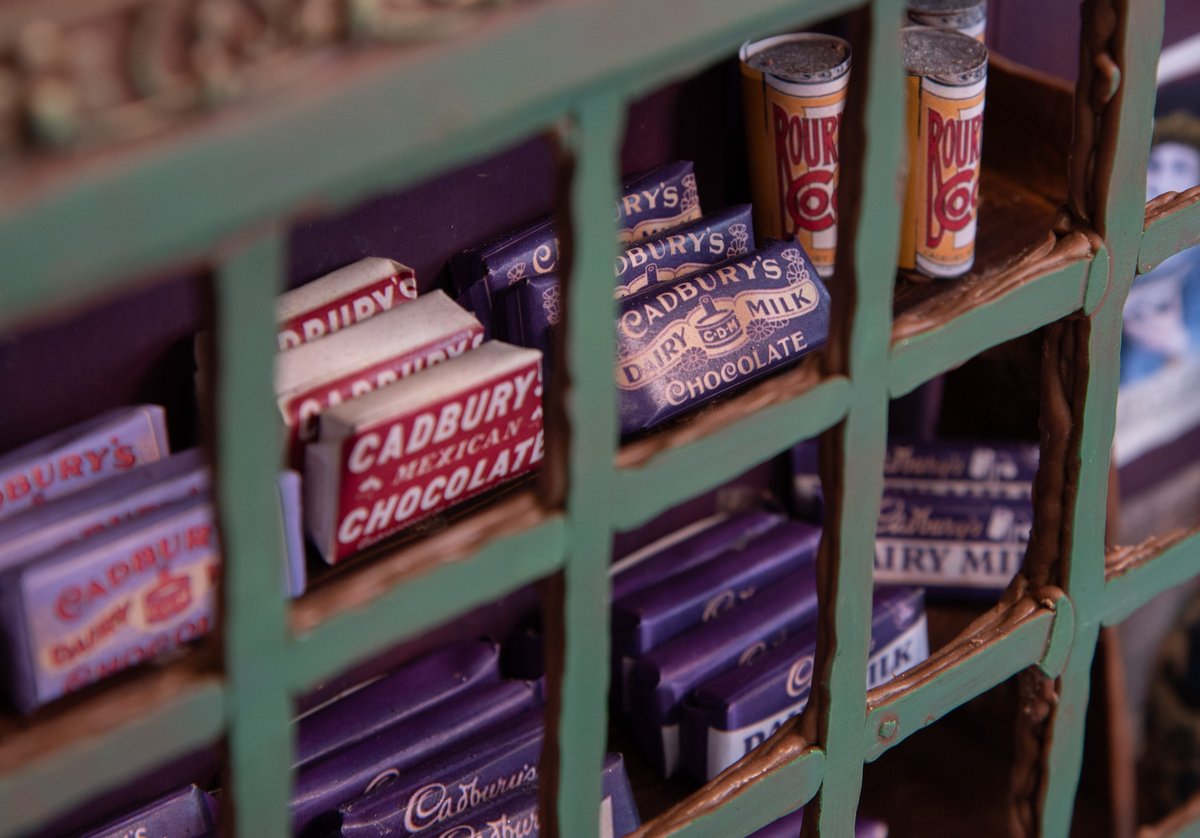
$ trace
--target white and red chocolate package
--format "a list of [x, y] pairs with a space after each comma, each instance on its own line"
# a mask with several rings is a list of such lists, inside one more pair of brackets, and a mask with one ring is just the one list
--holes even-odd
[[306, 447], [305, 514], [312, 537], [325, 560], [333, 564], [425, 518], [531, 470], [543, 457], [541, 353], [491, 341], [472, 351], [403, 380], [325, 410], [319, 420], [319, 439]]
[[165, 458], [169, 451], [163, 408], [155, 405], [140, 405], [107, 411], [90, 419], [32, 442], [0, 458], [0, 518], [4, 518], [28, 508], [62, 496], [138, 466]]
[[418, 297], [416, 279], [412, 269], [393, 260], [379, 257], [367, 257], [281, 295], [276, 301], [277, 338], [280, 351], [290, 349], [359, 323]]
[[284, 423], [288, 463], [294, 467], [303, 467], [303, 446], [316, 436], [318, 415], [328, 407], [355, 398], [480, 346], [484, 332], [478, 320], [439, 291], [434, 291], [405, 306], [387, 311], [360, 325], [278, 355], [275, 366], [276, 399]]

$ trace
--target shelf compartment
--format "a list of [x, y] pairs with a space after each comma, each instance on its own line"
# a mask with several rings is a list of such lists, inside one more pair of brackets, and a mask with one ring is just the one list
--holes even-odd
[[1179, 529], [1164, 535], [1150, 538], [1136, 545], [1109, 550], [1105, 558], [1106, 581], [1102, 614], [1104, 624], [1111, 625], [1121, 622], [1136, 610], [1157, 595], [1200, 574], [1200, 529], [1190, 530]]
[[1066, 659], [1073, 636], [1073, 613], [1067, 599], [1061, 596], [1047, 603], [1026, 595], [1011, 605], [996, 607], [978, 619], [952, 642], [935, 652], [925, 661], [887, 684], [868, 692], [867, 720], [864, 732], [865, 761], [873, 761], [911, 735], [935, 722], [947, 713], [1032, 665], [1055, 668]]
[[616, 529], [629, 530], [687, 499], [730, 480], [768, 458], [835, 425], [847, 412], [852, 387], [844, 376], [821, 377], [819, 357], [809, 356], [792, 368], [752, 385], [739, 393], [669, 425], [667, 429], [621, 447], [617, 457], [619, 491], [614, 499]]
[[657, 838], [661, 836], [745, 836], [789, 814], [812, 799], [822, 783], [825, 769], [825, 754], [820, 749], [809, 745], [794, 732], [792, 725], [787, 725], [750, 754], [679, 803], [646, 823], [636, 834], [640, 838]]
[[292, 693], [299, 693], [408, 637], [433, 627], [459, 614], [552, 574], [562, 567], [566, 549], [566, 528], [562, 515], [544, 510], [532, 489], [526, 489], [507, 499], [496, 501], [452, 526], [409, 545], [389, 549], [323, 584], [293, 604], [289, 618], [293, 638], [287, 655]]
[[225, 733], [225, 699], [220, 678], [184, 663], [137, 675], [72, 706], [48, 709], [30, 724], [6, 720], [0, 728], [0, 809], [4, 814], [0, 834], [25, 834], [38, 824], [186, 754], [217, 742]]
[[1190, 799], [1178, 809], [1156, 824], [1142, 827], [1137, 834], [1138, 838], [1182, 838], [1186, 836], [1195, 836], [1200, 833], [1200, 795], [1196, 795]]
[[1143, 237], [1138, 259], [1138, 273], [1146, 274], [1172, 255], [1200, 243], [1200, 185], [1181, 193], [1167, 193], [1154, 199], [1147, 204]]

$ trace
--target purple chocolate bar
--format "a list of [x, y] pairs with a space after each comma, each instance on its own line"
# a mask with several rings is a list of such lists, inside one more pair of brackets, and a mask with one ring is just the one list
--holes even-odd
[[755, 249], [750, 205], [743, 204], [717, 212], [652, 239], [630, 245], [617, 259], [615, 296], [619, 298], [629, 296], [659, 282], [667, 282], [684, 277], [734, 258], [743, 256]]
[[216, 833], [216, 802], [210, 795], [193, 785], [159, 799], [102, 827], [84, 833], [81, 838], [158, 838], [163, 835], [172, 838], [205, 838]]
[[1032, 501], [945, 496], [885, 491], [881, 502], [875, 547], [874, 576], [876, 583], [927, 586], [932, 591], [949, 589], [960, 593], [991, 596], [1003, 591], [1021, 566], [1032, 525]]
[[646, 756], [664, 776], [672, 775], [679, 766], [679, 731], [680, 703], [695, 688], [725, 671], [747, 663], [815, 620], [817, 612], [815, 565], [810, 565], [783, 578], [745, 604], [687, 632], [646, 654], [636, 662], [630, 674], [633, 733]]
[[[702, 782], [712, 778], [764, 741], [789, 719], [803, 711], [810, 692], [818, 632], [814, 623], [748, 664], [724, 673], [700, 686], [682, 703], [681, 758], [686, 772]], [[875, 593], [867, 681], [868, 689], [878, 686], [929, 656], [922, 589], [916, 588], [878, 588]]]
[[[496, 306], [500, 293], [525, 278], [555, 273], [558, 265], [559, 247], [553, 219], [544, 219], [493, 239], [478, 249], [459, 254], [451, 260], [450, 269], [461, 303], [475, 314], [484, 327], [486, 338], [499, 337], [515, 342], [515, 336], [496, 333], [502, 326]], [[700, 208], [691, 161], [682, 161], [663, 166], [628, 181], [616, 209], [619, 242], [624, 244], [652, 236], [700, 217]]]
[[298, 722], [296, 765], [301, 765], [324, 756], [335, 750], [362, 740], [386, 728], [464, 692], [499, 680], [497, 644], [486, 641], [467, 641], [442, 648], [406, 664], [395, 671], [305, 715]]
[[657, 285], [620, 301], [616, 327], [618, 357], [614, 372], [623, 435], [648, 428], [794, 361], [825, 343], [829, 326], [829, 294], [802, 248], [797, 242], [781, 242], [701, 274]]
[[[472, 836], [536, 838], [540, 830], [538, 799], [535, 786], [521, 783], [515, 791], [495, 798], [480, 808], [471, 807], [461, 815], [442, 822], [437, 822], [436, 830], [428, 834], [442, 838], [468, 838]], [[636, 830], [640, 824], [621, 754], [610, 753], [606, 756], [602, 778], [602, 793], [599, 834], [603, 838], [619, 838]], [[359, 831], [349, 832], [344, 829], [342, 835], [414, 835], [416, 831]]]
[[704, 563], [728, 549], [742, 549], [751, 541], [784, 521], [781, 515], [758, 509], [736, 513], [678, 541], [673, 541], [651, 552], [641, 552], [617, 561], [610, 572], [612, 587], [612, 600], [616, 602], [635, 592]]
[[[800, 838], [804, 809], [800, 809], [752, 833], [748, 838]], [[855, 822], [854, 833], [854, 838], [888, 838], [888, 828], [883, 822], [868, 818], [858, 817]]]
[[207, 464], [200, 449], [191, 449], [119, 474], [53, 501], [33, 507], [20, 514], [0, 520], [0, 569], [8, 568], [51, 550], [93, 536], [164, 505], [208, 492], [210, 483]]
[[507, 681], [486, 685], [464, 692], [353, 744], [306, 763], [297, 772], [291, 807], [294, 832], [300, 836], [322, 836], [336, 823], [336, 811], [339, 806], [399, 776], [405, 770], [541, 703], [542, 691], [540, 682]]
[[612, 605], [613, 653], [629, 656], [641, 655], [693, 627], [716, 617], [749, 598], [781, 577], [810, 564], [815, 557], [821, 534], [820, 528], [810, 524], [789, 521], [780, 524], [739, 548], [729, 549], [706, 563], [629, 595]]
[[30, 443], [0, 458], [0, 519], [144, 464], [164, 458], [169, 450], [162, 408], [151, 404], [111, 410], [83, 422]]

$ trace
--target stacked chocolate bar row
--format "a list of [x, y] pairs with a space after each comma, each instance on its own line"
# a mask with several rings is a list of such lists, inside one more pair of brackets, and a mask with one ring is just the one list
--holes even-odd
[[[151, 404], [113, 410], [29, 444], [0, 458], [0, 621], [4, 634], [4, 690], [16, 708], [27, 713], [58, 697], [164, 653], [208, 633], [215, 618], [215, 591], [220, 561], [208, 465], [198, 448], [170, 455], [163, 408]], [[299, 475], [284, 470], [277, 481], [280, 517], [286, 548], [281, 589], [295, 597], [304, 591], [306, 578], [300, 519]]]
[[[891, 440], [886, 453], [883, 493], [877, 527], [874, 568], [876, 584], [922, 585], [934, 596], [994, 597], [1006, 588], [1021, 566], [1032, 527], [1032, 485], [1040, 457], [1036, 443], [974, 443], [937, 440]], [[792, 450], [795, 489], [801, 506], [819, 507], [821, 502], [815, 444], [806, 443]]]
[[[692, 163], [681, 160], [627, 181], [617, 206], [618, 240], [625, 249], [615, 262], [613, 284], [618, 359], [614, 372], [622, 434], [645, 430], [793, 361], [824, 344], [829, 328], [829, 295], [806, 253], [797, 242], [772, 243], [756, 251], [750, 205], [735, 206], [703, 217]], [[558, 241], [553, 219], [545, 219], [491, 241], [452, 260], [451, 271], [462, 302], [475, 313], [489, 333], [497, 333], [507, 341], [542, 351], [547, 359], [553, 358], [552, 342], [562, 316]]]
[[[292, 804], [293, 833], [302, 838], [335, 836], [497, 835], [538, 833], [537, 791], [539, 762], [544, 735], [542, 682], [503, 679], [497, 645], [487, 641], [468, 641], [444, 647], [345, 693], [301, 716], [296, 724], [297, 746]], [[144, 827], [146, 834], [215, 835], [217, 800], [193, 787], [169, 795], [94, 832], [93, 837], [125, 835]], [[600, 819], [602, 836], [622, 836], [638, 828], [639, 820], [621, 755], [609, 754], [605, 759]]]
[[[667, 778], [681, 769], [698, 781], [708, 780], [742, 757], [805, 707], [810, 690], [817, 639], [816, 557], [820, 527], [763, 511], [749, 511], [727, 517], [675, 541], [669, 540], [616, 563], [613, 573], [613, 701], [642, 753]], [[875, 598], [868, 686], [875, 686], [928, 656], [921, 589], [880, 588]]]

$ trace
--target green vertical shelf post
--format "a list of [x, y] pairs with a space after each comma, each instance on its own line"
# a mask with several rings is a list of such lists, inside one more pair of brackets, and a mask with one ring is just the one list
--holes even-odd
[[[1044, 780], [1040, 810], [1040, 833], [1045, 836], [1068, 836], [1083, 759], [1084, 731], [1090, 690], [1091, 668], [1105, 611], [1105, 527], [1109, 469], [1119, 375], [1122, 310], [1136, 271], [1143, 231], [1145, 182], [1155, 103], [1157, 57], [1163, 33], [1164, 0], [1116, 0], [1117, 26], [1112, 43], [1119, 84], [1102, 117], [1098, 142], [1111, 138], [1115, 149], [1110, 160], [1097, 153], [1095, 225], [1108, 250], [1110, 271], [1107, 295], [1091, 315], [1087, 338], [1087, 385], [1083, 405], [1076, 405], [1079, 469], [1063, 576], [1064, 587], [1077, 613], [1076, 633], [1066, 668], [1059, 679], [1058, 700], [1052, 715], [1043, 767]], [[1077, 96], [1096, 97], [1095, 89], [1079, 89]]]
[[232, 823], [238, 836], [284, 836], [291, 833], [288, 810], [292, 748], [292, 709], [287, 690], [285, 643], [287, 636], [283, 582], [283, 540], [280, 526], [276, 472], [282, 446], [273, 402], [274, 298], [283, 275], [284, 235], [275, 229], [230, 253], [218, 270], [216, 280], [218, 355], [216, 387], [217, 447], [215, 487], [223, 555], [221, 631], [226, 677], [229, 764], [225, 783], [233, 804]]
[[572, 838], [598, 835], [601, 797], [601, 772], [606, 740], [609, 643], [609, 566], [611, 561], [613, 494], [616, 483], [615, 459], [618, 431], [612, 373], [615, 355], [612, 266], [618, 250], [612, 209], [617, 200], [618, 159], [623, 123], [623, 100], [614, 89], [589, 94], [577, 103], [565, 140], [576, 161], [570, 195], [572, 261], [567, 280], [567, 355], [570, 384], [566, 396], [569, 433], [567, 518], [570, 535], [565, 567], [563, 666], [559, 727], [559, 787], [557, 791], [558, 834]]
[[[870, 6], [867, 62], [858, 61], [852, 72], [867, 72], [863, 112], [863, 123], [858, 129], [858, 159], [842, 157], [843, 170], [860, 164], [857, 220], [851, 230], [839, 230], [839, 235], [853, 232], [855, 306], [850, 321], [847, 370], [852, 382], [850, 407], [841, 429], [839, 457], [843, 479], [836, 518], [834, 582], [822, 585], [822, 593], [833, 591], [833, 619], [821, 625], [833, 629], [827, 687], [823, 690], [821, 743], [826, 753], [826, 776], [817, 799], [821, 836], [850, 835], [862, 784], [867, 659], [869, 651], [875, 530], [873, 523], [880, 503], [887, 425], [891, 306], [901, 215], [896, 189], [904, 148], [904, 86], [899, 32], [904, 8], [903, 0], [876, 0]], [[835, 280], [830, 293], [840, 293]]]

